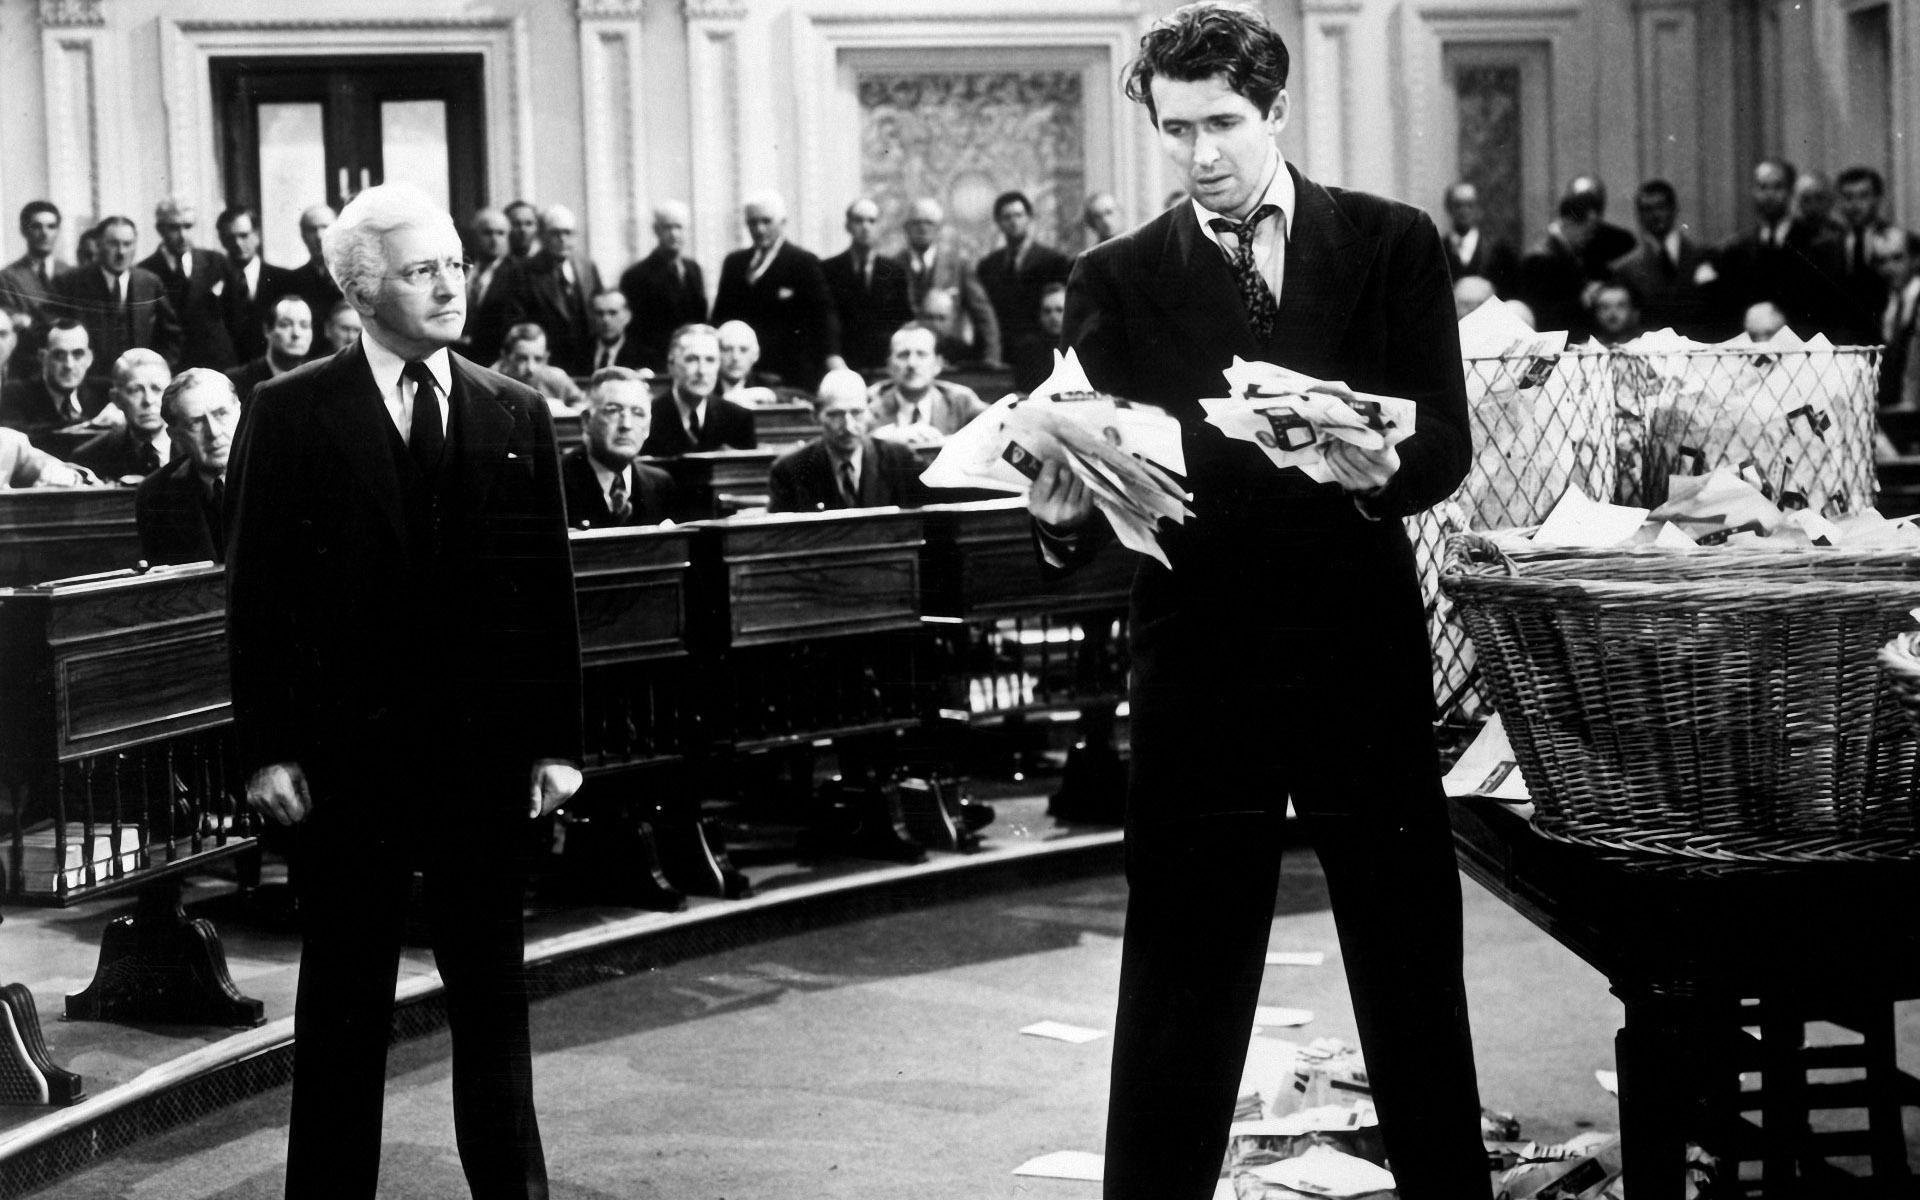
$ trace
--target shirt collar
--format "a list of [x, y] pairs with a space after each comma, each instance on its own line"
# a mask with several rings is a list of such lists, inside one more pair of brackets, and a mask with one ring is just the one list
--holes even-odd
[[[1286, 167], [1283, 157], [1276, 146], [1272, 146], [1268, 180], [1255, 207], [1256, 211], [1260, 204], [1274, 204], [1280, 209], [1280, 220], [1285, 236], [1290, 239], [1292, 221], [1297, 202], [1296, 189], [1291, 173]], [[1203, 234], [1216, 245], [1225, 249], [1218, 232], [1211, 227], [1211, 221], [1224, 215], [1208, 209], [1196, 199], [1190, 201], [1196, 219]]]
[[587, 455], [588, 460], [592, 467], [603, 496], [607, 493], [613, 480], [617, 477], [627, 477], [631, 464], [618, 470], [606, 466], [589, 451]]
[[708, 396], [698, 396], [690, 398], [681, 392], [677, 386], [671, 389], [674, 400], [681, 413], [683, 420], [689, 412], [701, 415], [709, 400]]
[[856, 482], [859, 478], [862, 462], [865, 439], [864, 437], [855, 442], [853, 449], [844, 456], [837, 453], [829, 442], [823, 438], [822, 443], [834, 468], [836, 486], [838, 483], [838, 472], [843, 462], [849, 462], [853, 465]]
[[[376, 384], [383, 397], [392, 394], [396, 389], [408, 360], [382, 345], [370, 324], [363, 331], [361, 342]], [[451, 370], [448, 350], [443, 347], [434, 351], [424, 360], [442, 396], [451, 397]]]

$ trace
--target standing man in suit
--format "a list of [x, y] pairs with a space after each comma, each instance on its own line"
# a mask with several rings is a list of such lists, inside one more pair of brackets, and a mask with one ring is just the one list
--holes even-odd
[[847, 250], [824, 261], [822, 267], [841, 328], [842, 356], [848, 366], [863, 372], [878, 371], [887, 363], [890, 333], [913, 317], [906, 270], [898, 262], [880, 255], [876, 248], [879, 207], [872, 199], [860, 198], [847, 207], [844, 223], [851, 241]]
[[834, 302], [817, 256], [789, 242], [785, 236], [787, 210], [783, 197], [769, 191], [745, 203], [744, 216], [752, 248], [729, 253], [724, 260], [711, 320], [717, 325], [739, 318], [754, 328], [762, 344], [761, 368], [788, 386], [812, 390], [826, 370], [846, 365], [840, 356], [841, 330]]
[[1920, 272], [1916, 272], [1916, 260], [1911, 237], [1903, 230], [1892, 226], [1873, 235], [1869, 251], [1885, 282], [1887, 295], [1879, 333], [1884, 349], [1880, 378], [1880, 407], [1904, 410], [1920, 409]]
[[836, 369], [822, 379], [815, 402], [815, 413], [822, 430], [821, 436], [778, 458], [770, 469], [768, 512], [799, 512], [894, 505], [914, 506], [926, 503], [927, 490], [919, 479], [920, 467], [914, 453], [901, 443], [868, 437], [868, 392], [862, 376], [849, 369]]
[[449, 353], [466, 319], [463, 250], [452, 217], [407, 185], [379, 185], [358, 193], [325, 236], [325, 258], [365, 323], [358, 346], [265, 384], [245, 408], [234, 450], [229, 506], [228, 614], [236, 729], [250, 806], [291, 831], [290, 861], [302, 928], [287, 1179], [289, 1199], [372, 1200], [379, 1168], [385, 1063], [406, 902], [415, 870], [423, 873], [434, 954], [445, 984], [453, 1050], [454, 1127], [462, 1163], [476, 1198], [545, 1198], [547, 1177], [533, 1101], [522, 917], [526, 824], [563, 803], [580, 784], [581, 714], [578, 634], [558, 454], [545, 403], [528, 389]]
[[[1142, 558], [1133, 585], [1132, 778], [1127, 807], [1128, 904], [1115, 1031], [1105, 1174], [1107, 1198], [1203, 1200], [1214, 1192], [1258, 998], [1290, 797], [1323, 862], [1386, 1150], [1405, 1200], [1485, 1196], [1488, 1182], [1463, 978], [1460, 886], [1433, 739], [1429, 648], [1416, 565], [1401, 519], [1448, 497], [1471, 465], [1470, 429], [1443, 243], [1430, 218], [1409, 205], [1313, 183], [1284, 162], [1275, 139], [1289, 116], [1286, 46], [1253, 9], [1203, 2], [1178, 9], [1148, 31], [1128, 72], [1127, 95], [1143, 104], [1191, 199], [1079, 259], [1069, 286], [1065, 331], [1095, 389], [1163, 407], [1181, 422], [1195, 520], [1160, 530], [1172, 570]], [[1235, 354], [1416, 403], [1419, 433], [1393, 449], [1331, 448], [1332, 481], [1320, 485], [1206, 424], [1199, 400], [1218, 395]], [[1103, 536], [1084, 488], [1061, 464], [1046, 465], [1029, 498], [1049, 560], [1073, 565]]]
[[1789, 326], [1804, 337], [1826, 328], [1830, 317], [1844, 305], [1840, 290], [1823, 269], [1831, 260], [1825, 229], [1795, 221], [1790, 209], [1797, 171], [1791, 162], [1771, 157], [1755, 165], [1750, 192], [1756, 223], [1722, 247], [1715, 259], [1718, 325], [1725, 331], [1738, 330], [1746, 311], [1759, 302], [1772, 302], [1785, 316]]
[[[323, 251], [323, 237], [337, 217], [330, 205], [316, 204], [303, 211], [299, 219], [300, 236], [309, 253], [309, 262], [287, 273], [286, 290], [298, 294], [307, 301], [310, 313], [321, 314], [329, 312], [342, 298], [342, 292], [328, 268]], [[319, 339], [309, 350], [309, 358], [317, 358], [332, 354], [336, 348]], [[271, 296], [267, 302], [269, 306], [279, 297]]]
[[307, 361], [313, 338], [313, 317], [304, 300], [296, 294], [287, 294], [272, 306], [266, 330], [267, 348], [262, 356], [226, 372], [243, 404], [250, 399], [255, 389], [268, 380], [292, 370]]
[[1482, 213], [1476, 185], [1463, 180], [1449, 186], [1444, 195], [1444, 206], [1451, 226], [1445, 236], [1450, 279], [1456, 281], [1465, 275], [1478, 275], [1488, 280], [1500, 294], [1511, 288], [1518, 264], [1518, 255], [1511, 244], [1486, 232], [1481, 226]]
[[656, 457], [672, 457], [692, 452], [725, 449], [753, 449], [756, 444], [753, 414], [749, 409], [722, 396], [719, 389], [720, 352], [718, 332], [709, 325], [688, 325], [677, 331], [669, 346], [670, 384], [666, 393], [654, 400], [650, 430], [643, 442], [641, 454]]
[[137, 228], [130, 218], [115, 215], [99, 223], [100, 257], [93, 266], [67, 273], [56, 282], [53, 307], [78, 319], [87, 327], [93, 354], [89, 373], [104, 380], [121, 353], [134, 346], [150, 347], [177, 368], [181, 351], [182, 335], [178, 318], [158, 276], [133, 264]]
[[234, 271], [233, 305], [229, 308], [231, 341], [240, 362], [250, 361], [266, 353], [265, 329], [276, 302], [283, 296], [296, 291], [292, 272], [265, 262], [261, 250], [258, 214], [248, 207], [238, 206], [224, 209], [215, 220], [218, 237]]
[[539, 325], [547, 334], [553, 364], [570, 375], [585, 375], [591, 372], [593, 336], [589, 315], [589, 299], [603, 290], [595, 263], [574, 254], [576, 223], [573, 211], [556, 203], [541, 213], [540, 251], [515, 265], [507, 298], [507, 314], [510, 325], [529, 322]]
[[594, 295], [589, 303], [593, 335], [591, 366], [595, 372], [613, 366], [635, 369], [644, 367], [642, 347], [631, 334], [632, 314], [624, 294], [617, 290], [605, 290]]
[[1583, 266], [1589, 279], [1604, 279], [1609, 264], [1634, 249], [1638, 241], [1629, 231], [1606, 220], [1608, 193], [1605, 183], [1596, 175], [1579, 175], [1570, 180], [1565, 191], [1569, 195], [1591, 194], [1597, 202], [1598, 223], [1583, 253]]
[[241, 406], [230, 379], [208, 368], [188, 368], [175, 376], [162, 393], [161, 408], [170, 438], [184, 447], [186, 453], [144, 478], [135, 492], [135, 518], [144, 560], [153, 565], [225, 560], [226, 547], [224, 497], [231, 448]]
[[641, 365], [660, 373], [666, 369], [667, 349], [674, 331], [685, 325], [706, 323], [709, 315], [703, 275], [699, 264], [683, 253], [691, 214], [684, 202], [668, 200], [654, 209], [653, 228], [657, 243], [655, 249], [625, 270], [618, 283], [634, 317], [630, 335], [641, 346]]
[[1004, 367], [1001, 332], [995, 310], [970, 261], [942, 242], [944, 210], [936, 200], [924, 197], [911, 203], [903, 227], [908, 246], [895, 257], [908, 271], [910, 296], [916, 312], [925, 315], [930, 296], [942, 292], [950, 293], [966, 326], [952, 335], [970, 345], [982, 368], [997, 369]]
[[589, 383], [585, 430], [586, 444], [569, 450], [560, 464], [569, 522], [575, 527], [598, 528], [653, 525], [672, 516], [675, 497], [673, 479], [666, 471], [636, 461], [651, 427], [652, 399], [645, 380], [636, 370], [617, 366], [598, 369]]
[[237, 291], [232, 279], [233, 267], [223, 253], [192, 244], [188, 237], [196, 222], [196, 212], [191, 204], [172, 196], [156, 205], [155, 226], [162, 244], [138, 266], [158, 276], [183, 330], [179, 366], [200, 366], [224, 371], [239, 364], [231, 333]]
[[77, 447], [70, 458], [106, 482], [138, 481], [152, 475], [185, 452], [186, 443], [171, 437], [162, 401], [172, 376], [164, 360], [151, 350], [136, 348], [124, 352], [113, 368], [112, 401], [124, 420], [121, 428], [106, 430]]
[[509, 256], [513, 259], [523, 259], [532, 255], [539, 248], [540, 218], [538, 209], [532, 202], [517, 198], [502, 209], [509, 222]]
[[0, 393], [0, 426], [15, 428], [31, 435], [100, 421], [110, 402], [109, 381], [90, 372], [94, 357], [88, 329], [73, 317], [58, 317], [45, 332], [44, 345], [38, 353], [40, 369], [36, 375], [9, 381]]
[[[1877, 344], [1882, 334], [1880, 319], [1888, 299], [1887, 281], [1874, 262], [1872, 244], [1883, 232], [1894, 227], [1881, 214], [1885, 193], [1885, 178], [1872, 167], [1854, 166], [1841, 171], [1837, 178], [1838, 204], [1841, 226], [1836, 248], [1839, 261], [1835, 272], [1844, 297], [1835, 340], [1847, 344]], [[1904, 230], [1910, 254], [1920, 253], [1920, 238]]]
[[468, 249], [472, 265], [467, 282], [468, 321], [458, 349], [473, 362], [487, 363], [499, 353], [501, 338], [506, 328], [506, 282], [510, 274], [510, 226], [505, 213], [495, 208], [482, 208], [473, 215], [468, 227]]
[[1071, 265], [1066, 256], [1032, 237], [1032, 202], [1023, 192], [1012, 191], [1001, 194], [994, 202], [994, 218], [1006, 244], [984, 257], [977, 267], [979, 279], [993, 307], [999, 327], [1002, 352], [1009, 363], [1017, 362], [1043, 339], [1038, 327], [1039, 297], [1047, 284], [1066, 281]]
[[1599, 199], [1589, 191], [1564, 196], [1546, 233], [1520, 260], [1513, 296], [1528, 306], [1534, 315], [1536, 330], [1567, 330], [1574, 341], [1590, 336], [1591, 325], [1586, 304], [1588, 286], [1596, 280], [1588, 271], [1588, 249], [1600, 223]]
[[42, 319], [42, 311], [52, 294], [55, 281], [73, 269], [73, 265], [56, 257], [56, 250], [62, 218], [59, 208], [49, 200], [33, 200], [24, 205], [19, 216], [19, 227], [26, 244], [24, 255], [0, 271], [0, 301], [28, 318], [29, 330]]
[[1687, 337], [1704, 338], [1708, 333], [1707, 295], [1701, 281], [1712, 277], [1707, 251], [1682, 231], [1677, 220], [1677, 192], [1667, 180], [1653, 179], [1641, 185], [1634, 199], [1642, 238], [1634, 251], [1612, 262], [1608, 278], [1629, 287], [1639, 299], [1642, 326], [1649, 329], [1671, 328]]

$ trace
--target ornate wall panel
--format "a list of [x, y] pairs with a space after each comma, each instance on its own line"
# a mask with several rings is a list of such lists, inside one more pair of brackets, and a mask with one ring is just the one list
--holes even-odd
[[617, 270], [640, 256], [640, 233], [647, 200], [642, 169], [645, 151], [639, 108], [641, 101], [641, 6], [631, 0], [581, 0], [579, 7], [584, 160], [588, 167], [584, 180], [587, 250], [599, 263]]
[[882, 229], [897, 229], [911, 200], [932, 195], [947, 208], [949, 236], [957, 249], [976, 258], [1000, 244], [992, 219], [992, 199], [1004, 190], [1023, 189], [1034, 201], [1036, 236], [1059, 247], [1078, 244], [1077, 221], [1087, 192], [1086, 135], [1082, 75], [1079, 71], [929, 72], [914, 73], [860, 72], [857, 82], [861, 127], [862, 189], [880, 204]]
[[1459, 65], [1454, 74], [1458, 135], [1458, 176], [1475, 184], [1482, 202], [1484, 226], [1494, 235], [1520, 246], [1522, 238], [1523, 160], [1521, 129], [1521, 70], [1517, 65], [1497, 64]]

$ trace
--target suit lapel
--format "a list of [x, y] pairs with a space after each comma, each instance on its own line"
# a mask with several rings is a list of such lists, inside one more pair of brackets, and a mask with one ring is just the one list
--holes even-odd
[[508, 440], [514, 424], [513, 414], [492, 390], [477, 378], [477, 369], [469, 366], [457, 356], [451, 356], [453, 385], [449, 408], [457, 407], [457, 420], [461, 428], [460, 456], [463, 511], [470, 513], [480, 512], [508, 451]]
[[398, 543], [405, 544], [398, 475], [390, 447], [391, 418], [378, 391], [363, 349], [357, 344], [350, 352], [336, 356], [314, 390], [317, 407], [317, 422], [333, 440], [340, 455], [359, 476], [377, 506], [383, 512]]
[[1304, 178], [1289, 165], [1295, 179], [1296, 207], [1288, 240], [1278, 317], [1272, 336], [1263, 352], [1281, 364], [1327, 359], [1343, 340], [1360, 293], [1369, 274], [1377, 241], [1361, 236], [1324, 188]]
[[1234, 276], [1219, 248], [1203, 235], [1190, 205], [1184, 203], [1172, 219], [1156, 287], [1164, 307], [1182, 333], [1182, 340], [1211, 347], [1223, 345], [1242, 358], [1259, 358], [1261, 351], [1252, 333]]

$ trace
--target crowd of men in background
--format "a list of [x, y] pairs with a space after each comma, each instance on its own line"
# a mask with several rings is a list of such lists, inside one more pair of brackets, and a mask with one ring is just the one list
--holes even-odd
[[[1001, 245], [974, 262], [944, 237], [945, 212], [933, 198], [906, 206], [897, 250], [883, 250], [880, 205], [863, 197], [845, 209], [846, 247], [825, 259], [791, 242], [781, 196], [757, 194], [741, 210], [750, 245], [723, 258], [710, 305], [706, 271], [687, 253], [688, 207], [667, 201], [653, 211], [654, 249], [609, 283], [578, 249], [575, 213], [522, 201], [476, 211], [467, 222], [466, 325], [459, 351], [543, 393], [556, 413], [578, 413], [584, 437], [566, 461], [569, 506], [577, 525], [657, 523], [678, 513], [671, 476], [639, 460], [757, 446], [754, 409], [772, 403], [811, 402], [820, 435], [774, 465], [769, 506], [805, 510], [923, 501], [912, 450], [941, 442], [986, 408], [974, 390], [941, 375], [956, 368], [1010, 374], [1013, 390], [1027, 393], [1047, 378], [1063, 325], [1070, 256], [1036, 237], [1031, 197], [1009, 190], [992, 203]], [[350, 348], [361, 335], [360, 315], [327, 274], [319, 244], [335, 213], [316, 204], [298, 218], [308, 261], [290, 268], [264, 262], [258, 213], [232, 206], [214, 220], [219, 250], [195, 244], [193, 206], [169, 198], [153, 214], [158, 245], [136, 262], [139, 230], [129, 217], [107, 217], [78, 238], [79, 264], [57, 257], [63, 215], [50, 201], [31, 201], [19, 213], [26, 254], [0, 271], [0, 486], [136, 483], [152, 560], [219, 556], [219, 496], [234, 419], [256, 387], [309, 361]], [[1608, 222], [1606, 185], [1590, 174], [1571, 180], [1543, 237], [1524, 251], [1486, 229], [1473, 183], [1447, 188], [1445, 242], [1462, 314], [1494, 295], [1517, 304], [1533, 326], [1612, 346], [1661, 327], [1704, 341], [1824, 333], [1837, 344], [1883, 346], [1882, 405], [1920, 408], [1920, 238], [1885, 219], [1885, 180], [1870, 167], [1849, 168], [1832, 181], [1772, 158], [1753, 168], [1751, 227], [1712, 248], [1690, 236], [1673, 186], [1650, 179], [1633, 196], [1638, 234]], [[1088, 245], [1117, 235], [1126, 224], [1112, 194], [1095, 193], [1081, 213]]]
[[1740, 233], [1714, 247], [1689, 234], [1675, 187], [1661, 178], [1643, 182], [1633, 196], [1638, 235], [1607, 221], [1607, 189], [1590, 174], [1570, 181], [1542, 238], [1523, 251], [1484, 229], [1480, 197], [1472, 182], [1456, 182], [1445, 193], [1449, 266], [1463, 313], [1494, 295], [1523, 304], [1533, 326], [1612, 346], [1664, 327], [1699, 341], [1717, 342], [1744, 334], [1756, 341], [1768, 341], [1785, 328], [1805, 339], [1823, 333], [1835, 344], [1882, 346], [1881, 407], [1920, 408], [1919, 279], [1914, 268], [1920, 237], [1885, 218], [1886, 185], [1881, 173], [1861, 165], [1842, 170], [1834, 180], [1774, 157], [1755, 164], [1750, 183], [1751, 220]]

